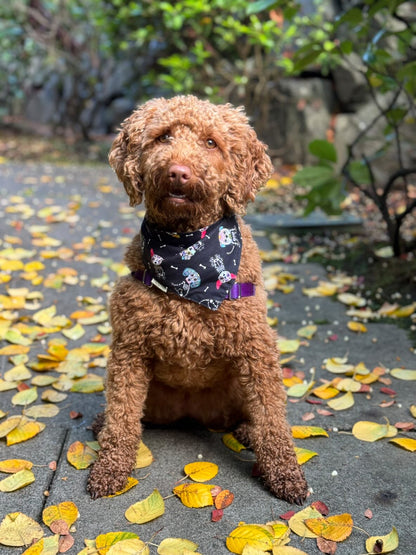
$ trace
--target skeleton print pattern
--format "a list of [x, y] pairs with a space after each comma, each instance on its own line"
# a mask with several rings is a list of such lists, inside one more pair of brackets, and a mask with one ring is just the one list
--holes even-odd
[[234, 227], [230, 229], [220, 225], [219, 232], [219, 242], [222, 249], [231, 245], [232, 245], [232, 249], [226, 253], [231, 254], [234, 250], [235, 247], [240, 247], [241, 245], [239, 238], [239, 229], [237, 232], [237, 228]]
[[156, 227], [145, 219], [142, 224], [141, 235], [143, 260], [146, 270], [152, 274], [154, 279], [168, 291], [207, 307], [211, 310], [217, 310], [226, 298], [237, 276], [241, 255], [241, 236], [236, 217], [224, 218], [208, 227], [187, 233], [177, 233], [167, 232]]

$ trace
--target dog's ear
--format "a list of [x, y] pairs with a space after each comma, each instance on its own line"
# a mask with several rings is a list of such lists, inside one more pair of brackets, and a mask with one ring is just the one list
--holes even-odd
[[267, 146], [262, 142], [258, 138], [255, 131], [246, 123], [241, 141], [240, 148], [237, 147], [233, 154], [234, 164], [234, 174], [230, 180], [228, 189], [225, 200], [232, 212], [239, 214], [244, 214], [248, 203], [254, 200], [257, 192], [266, 182], [272, 173], [273, 167], [270, 158], [267, 153]]
[[267, 146], [257, 138], [257, 136], [254, 130], [250, 128], [248, 133], [249, 137], [247, 142], [248, 148], [246, 163], [247, 178], [246, 183], [246, 194], [247, 201], [253, 201], [257, 192], [266, 182], [270, 177], [273, 171], [273, 168], [271, 160], [267, 153]]
[[135, 206], [141, 203], [143, 195], [143, 191], [141, 178], [137, 170], [137, 159], [133, 160], [131, 156], [130, 134], [132, 122], [135, 113], [123, 122], [121, 130], [113, 142], [109, 154], [109, 162], [111, 166], [115, 171], [119, 179], [123, 184], [126, 191], [129, 197], [130, 206]]

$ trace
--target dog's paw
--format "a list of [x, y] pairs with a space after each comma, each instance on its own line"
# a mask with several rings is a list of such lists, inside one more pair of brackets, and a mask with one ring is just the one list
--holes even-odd
[[103, 460], [98, 460], [93, 466], [90, 472], [87, 485], [87, 490], [90, 494], [92, 499], [97, 499], [104, 496], [111, 495], [122, 489], [125, 485], [127, 481], [128, 473], [120, 470], [119, 466]]
[[250, 426], [247, 422], [243, 422], [233, 431], [233, 435], [238, 442], [239, 442], [247, 448], [251, 448], [250, 427]]
[[105, 417], [103, 412], [99, 413], [98, 413], [94, 419], [94, 420], [91, 425], [91, 430], [92, 430], [95, 437], [97, 437], [104, 425]]
[[273, 494], [280, 499], [284, 500], [292, 504], [302, 505], [307, 498], [308, 490], [308, 486], [302, 470], [298, 467], [287, 471], [284, 473], [280, 473], [275, 477], [267, 477], [265, 480], [268, 487]]

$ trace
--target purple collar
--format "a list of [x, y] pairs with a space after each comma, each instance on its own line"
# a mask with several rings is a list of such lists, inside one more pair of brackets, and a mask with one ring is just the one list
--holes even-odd
[[[228, 296], [228, 300], [236, 300], [245, 297], [255, 296], [255, 286], [252, 282], [247, 282], [243, 283], [235, 282], [232, 286], [229, 292]], [[131, 272], [131, 276], [141, 282], [145, 285], [149, 287], [154, 286], [160, 289], [164, 292], [167, 292], [167, 288], [161, 284], [153, 277], [149, 271], [145, 270], [139, 270]]]

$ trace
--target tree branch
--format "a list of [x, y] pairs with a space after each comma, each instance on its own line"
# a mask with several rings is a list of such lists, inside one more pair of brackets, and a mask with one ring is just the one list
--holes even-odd
[[384, 187], [382, 197], [385, 198], [387, 197], [391, 189], [395, 182], [398, 178], [407, 176], [412, 174], [416, 174], [416, 167], [411, 167], [413, 168], [402, 168], [393, 173], [389, 178]]

